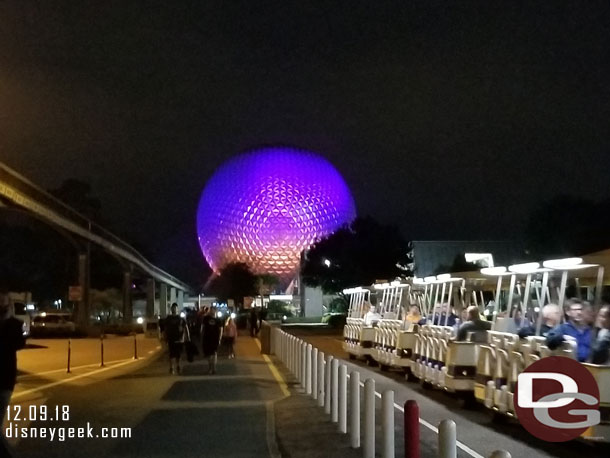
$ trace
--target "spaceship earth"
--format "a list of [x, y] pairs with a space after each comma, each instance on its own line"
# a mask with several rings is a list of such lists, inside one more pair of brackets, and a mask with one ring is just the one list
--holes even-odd
[[288, 147], [266, 147], [238, 155], [221, 165], [205, 186], [197, 210], [197, 231], [200, 247], [207, 261], [215, 272], [230, 262], [245, 262], [256, 273], [267, 273], [277, 275], [283, 282], [290, 281], [298, 270], [301, 251], [310, 246], [318, 239], [328, 235], [355, 218], [355, 204], [346, 183], [336, 169], [325, 159], [311, 152]]

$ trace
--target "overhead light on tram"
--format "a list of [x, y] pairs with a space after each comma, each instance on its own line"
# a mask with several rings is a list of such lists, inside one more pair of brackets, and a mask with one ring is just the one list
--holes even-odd
[[540, 263], [536, 262], [531, 262], [529, 263], [525, 263], [512, 265], [508, 267], [508, 270], [514, 273], [527, 274], [538, 272], [540, 267]]
[[496, 267], [492, 267], [484, 268], [480, 270], [481, 274], [486, 275], [495, 276], [506, 275], [507, 271], [506, 267], [500, 266]]
[[445, 281], [451, 279], [451, 274], [447, 273], [448, 274], [441, 274], [436, 276], [436, 279], [440, 281]]
[[424, 280], [426, 283], [430, 283], [436, 281], [436, 276], [426, 276], [428, 277], [424, 277]]
[[561, 259], [549, 260], [543, 262], [543, 266], [547, 268], [559, 269], [572, 268], [578, 265], [582, 264], [583, 260], [579, 257], [573, 257], [571, 258], [565, 258]]
[[389, 284], [393, 287], [399, 286], [402, 283], [399, 281], [394, 281]]

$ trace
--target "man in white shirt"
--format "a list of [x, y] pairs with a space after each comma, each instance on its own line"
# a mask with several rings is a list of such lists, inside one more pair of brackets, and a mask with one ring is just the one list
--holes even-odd
[[371, 326], [376, 322], [382, 319], [380, 314], [376, 312], [376, 309], [374, 305], [371, 305], [367, 313], [365, 314], [364, 319], [364, 325], [367, 326]]

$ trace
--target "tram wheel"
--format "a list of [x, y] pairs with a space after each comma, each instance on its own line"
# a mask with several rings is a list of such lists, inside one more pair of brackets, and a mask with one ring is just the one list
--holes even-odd
[[424, 380], [421, 380], [420, 383], [422, 388], [428, 390], [432, 389], [433, 387], [432, 383], [429, 382]]
[[371, 366], [369, 367], [374, 367], [378, 364], [372, 357], [368, 356], [367, 359], [367, 365]]
[[385, 372], [389, 370], [389, 366], [384, 364], [380, 364], [379, 366], [381, 371], [384, 371]]
[[352, 360], [356, 360], [356, 356], [355, 355], [350, 353], [349, 355], [349, 359]]

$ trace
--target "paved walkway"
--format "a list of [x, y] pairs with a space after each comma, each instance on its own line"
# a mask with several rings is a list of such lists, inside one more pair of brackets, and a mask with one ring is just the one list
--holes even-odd
[[[16, 456], [26, 458], [81, 457], [117, 457], [138, 456], [154, 458], [161, 457], [262, 457], [361, 456], [358, 452], [349, 448], [348, 438], [340, 435], [313, 401], [299, 393], [281, 364], [274, 365], [271, 358], [260, 355], [258, 341], [249, 337], [239, 337], [236, 347], [237, 359], [220, 358], [216, 375], [207, 375], [207, 363], [200, 360], [190, 364], [183, 362], [183, 375], [170, 375], [165, 355], [130, 373], [123, 374], [85, 386], [64, 384], [41, 391], [37, 397], [22, 403], [23, 412], [28, 411], [30, 405], [46, 405], [48, 412], [55, 412], [55, 406], [69, 406], [69, 420], [54, 420], [13, 423], [13, 427], [48, 427], [47, 436], [51, 434], [50, 428], [91, 427], [92, 438], [67, 438], [58, 440], [59, 430], [55, 430], [53, 442], [47, 438], [21, 438], [16, 445]], [[102, 439], [103, 428], [131, 428], [131, 438], [117, 439]]]

